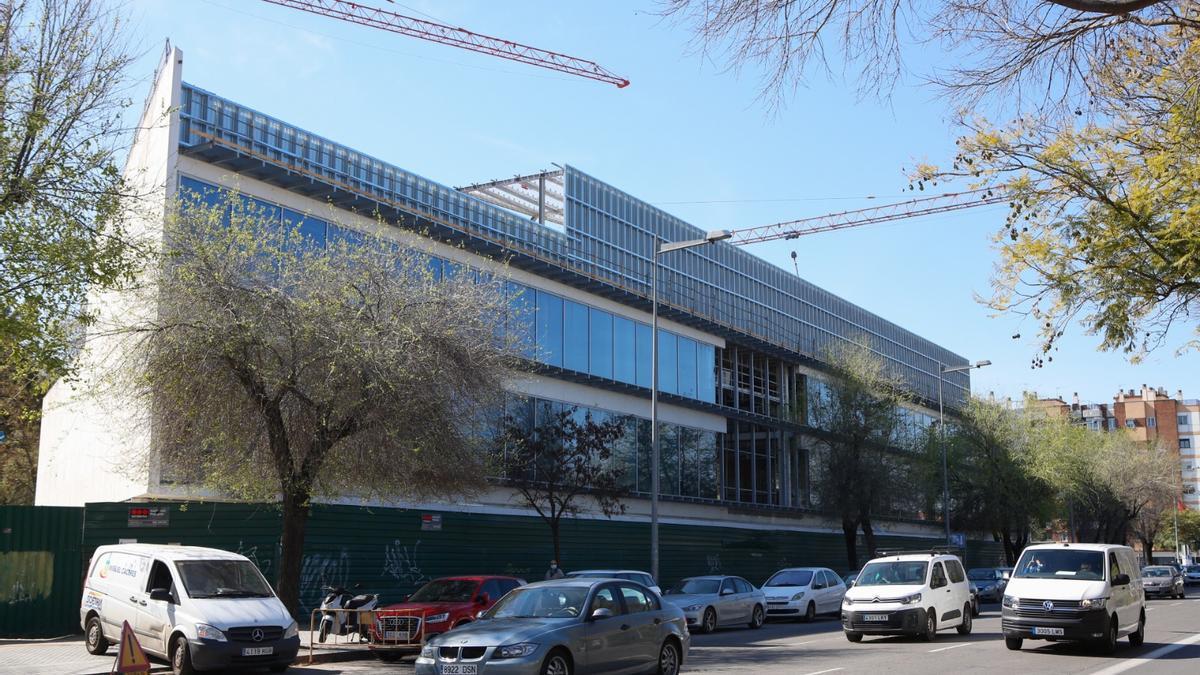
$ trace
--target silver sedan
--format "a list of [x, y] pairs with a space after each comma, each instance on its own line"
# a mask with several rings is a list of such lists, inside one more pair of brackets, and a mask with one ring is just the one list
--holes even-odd
[[553, 580], [531, 584], [509, 592], [479, 620], [433, 638], [423, 648], [415, 666], [416, 675], [566, 675], [596, 673], [658, 673], [676, 675], [684, 662], [690, 641], [684, 617], [676, 607], [663, 604], [655, 593], [638, 583], [623, 580], [582, 578]]
[[664, 601], [681, 609], [686, 617], [688, 625], [703, 633], [711, 632], [721, 625], [745, 625], [756, 629], [764, 625], [767, 602], [764, 593], [741, 577], [716, 575], [687, 578], [680, 581], [663, 596]]

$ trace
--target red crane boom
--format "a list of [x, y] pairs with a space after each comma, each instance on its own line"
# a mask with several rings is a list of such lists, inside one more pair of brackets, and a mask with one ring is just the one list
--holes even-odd
[[404, 35], [473, 51], [616, 85], [619, 89], [628, 86], [629, 81], [616, 75], [594, 62], [470, 31], [463, 28], [453, 27], [345, 0], [263, 0], [270, 3]]
[[738, 246], [781, 239], [794, 239], [802, 236], [885, 222], [973, 208], [1008, 201], [1008, 197], [986, 188], [931, 196], [886, 205], [846, 211], [767, 225], [734, 230], [730, 243]]

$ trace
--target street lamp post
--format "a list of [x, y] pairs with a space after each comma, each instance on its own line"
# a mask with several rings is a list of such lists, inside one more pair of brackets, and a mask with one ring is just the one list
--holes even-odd
[[945, 440], [944, 406], [943, 399], [943, 382], [945, 373], [962, 372], [991, 365], [991, 360], [982, 360], [965, 366], [947, 367], [939, 362], [938, 397], [939, 423], [939, 442], [941, 447], [943, 482], [943, 515], [947, 546], [951, 545], [950, 502], [949, 504], [947, 447]]
[[658, 420], [659, 360], [658, 337], [658, 298], [659, 256], [665, 253], [704, 245], [731, 238], [733, 233], [725, 229], [707, 232], [703, 239], [699, 239], [659, 244], [656, 236], [652, 260], [652, 281], [651, 285], [652, 307], [652, 329], [651, 338], [652, 362], [651, 411], [650, 409], [652, 455], [651, 460], [651, 576], [659, 583], [659, 517], [658, 513], [660, 486], [660, 454]]

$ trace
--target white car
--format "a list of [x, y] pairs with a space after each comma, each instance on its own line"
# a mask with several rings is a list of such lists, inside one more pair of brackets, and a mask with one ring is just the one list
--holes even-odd
[[779, 570], [763, 584], [762, 589], [767, 597], [767, 617], [801, 618], [805, 621], [811, 621], [819, 614], [836, 614], [840, 609], [846, 590], [846, 583], [830, 569], [818, 567], [798, 567]]
[[661, 596], [662, 591], [651, 575], [643, 571], [614, 569], [575, 570], [565, 575], [568, 578], [612, 578], [633, 581], [649, 588]]
[[128, 622], [146, 653], [169, 660], [175, 674], [186, 675], [198, 670], [255, 667], [266, 667], [281, 673], [295, 660], [300, 645], [298, 626], [254, 564], [241, 555], [217, 549], [164, 545], [133, 544], [98, 547], [91, 559], [83, 589], [80, 612], [88, 652], [103, 655], [111, 644], [119, 642], [123, 625]]
[[860, 642], [865, 635], [915, 635], [927, 640], [933, 640], [937, 631], [953, 627], [961, 634], [970, 634], [973, 623], [969, 585], [961, 562], [957, 556], [935, 551], [892, 555], [874, 559], [865, 565], [851, 588], [846, 591], [841, 608], [841, 618], [846, 638], [852, 642]]
[[1139, 646], [1144, 642], [1145, 619], [1145, 596], [1140, 568], [1133, 550], [1126, 546], [1107, 544], [1067, 544], [1035, 544], [1024, 549], [1006, 589], [1002, 604], [1002, 628], [1008, 649], [1019, 650], [1026, 639], [1089, 641], [1106, 653], [1114, 652], [1119, 637], [1128, 635], [1131, 646]]

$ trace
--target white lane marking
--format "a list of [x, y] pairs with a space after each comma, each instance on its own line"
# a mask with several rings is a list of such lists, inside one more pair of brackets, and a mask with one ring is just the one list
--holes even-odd
[[1200, 634], [1196, 634], [1176, 642], [1165, 645], [1141, 657], [1130, 659], [1096, 672], [1092, 675], [1114, 675], [1151, 662], [1158, 658], [1194, 643], [1200, 642]]
[[1168, 606], [1176, 606], [1182, 604], [1181, 600], [1176, 602], [1172, 603]]
[[961, 643], [955, 645], [929, 650], [929, 653], [941, 652], [961, 647], [969, 646], [972, 643]]
[[811, 672], [804, 675], [821, 675], [825, 674], [844, 670], [844, 668], [837, 667], [839, 668], [833, 668], [819, 671]]

